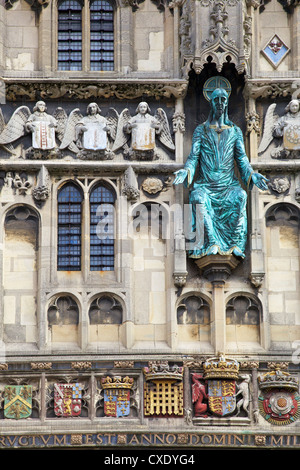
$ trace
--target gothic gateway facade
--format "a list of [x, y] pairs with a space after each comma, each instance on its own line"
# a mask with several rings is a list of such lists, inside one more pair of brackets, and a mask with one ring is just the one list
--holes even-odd
[[[300, 203], [300, 3], [294, 0], [2, 0], [0, 7], [0, 209], [1, 213], [0, 248], [0, 448], [151, 448], [159, 445], [169, 449], [230, 448], [300, 448], [299, 362], [300, 342], [299, 233]], [[195, 259], [188, 257], [188, 248], [201, 233], [189, 233], [189, 188], [174, 184], [174, 173], [182, 168], [190, 152], [194, 129], [208, 118], [210, 93], [217, 87], [225, 88], [229, 96], [229, 118], [240, 128], [251, 167], [268, 178], [268, 190], [247, 189], [247, 240], [244, 259], [229, 252]]]

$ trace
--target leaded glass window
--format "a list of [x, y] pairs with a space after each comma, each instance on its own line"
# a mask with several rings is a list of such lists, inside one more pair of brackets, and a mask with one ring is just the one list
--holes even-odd
[[77, 0], [65, 0], [59, 4], [58, 9], [58, 70], [82, 70], [82, 6]]
[[58, 246], [57, 269], [63, 271], [77, 271], [81, 270], [81, 239], [82, 199], [82, 192], [73, 184], [67, 184], [59, 191], [58, 198]]
[[99, 70], [108, 71], [114, 69], [114, 13], [113, 8], [109, 2], [105, 0], [96, 0], [91, 4], [90, 11], [90, 70]]
[[[83, 70], [83, 63], [90, 63], [90, 71], [110, 71], [114, 70], [114, 9], [111, 3], [106, 0], [95, 0], [90, 2], [87, 0], [64, 0], [59, 3], [58, 8], [58, 70]], [[83, 25], [89, 23], [90, 33], [90, 43], [87, 45], [88, 37], [83, 35]]]
[[90, 271], [109, 271], [114, 270], [114, 207], [115, 197], [113, 191], [104, 185], [97, 185], [92, 191], [90, 197]]

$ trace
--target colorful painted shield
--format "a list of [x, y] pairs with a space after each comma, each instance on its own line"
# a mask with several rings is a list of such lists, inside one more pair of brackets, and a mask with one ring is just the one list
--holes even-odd
[[80, 384], [59, 384], [55, 383], [54, 386], [54, 411], [56, 416], [65, 417], [70, 417], [79, 416], [81, 412], [81, 408], [82, 388]]
[[236, 387], [235, 380], [208, 380], [208, 402], [210, 410], [215, 414], [219, 416], [224, 416], [230, 414], [235, 410], [236, 406], [236, 401], [235, 397], [236, 391]]
[[104, 412], [106, 416], [121, 417], [129, 415], [130, 409], [130, 390], [122, 389], [108, 389], [104, 391]]
[[12, 419], [18, 419], [27, 418], [31, 415], [32, 409], [32, 386], [28, 385], [14, 385], [12, 386], [5, 386], [4, 393], [4, 417]]
[[300, 148], [300, 125], [296, 123], [288, 121], [287, 125], [284, 129], [284, 139], [283, 137], [284, 144], [284, 148], [292, 150], [299, 150]]

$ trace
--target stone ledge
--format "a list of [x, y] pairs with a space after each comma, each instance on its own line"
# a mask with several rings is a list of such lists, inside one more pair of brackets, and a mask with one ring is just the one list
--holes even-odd
[[207, 279], [211, 282], [224, 282], [230, 276], [232, 271], [237, 267], [240, 261], [235, 255], [220, 255], [215, 255], [205, 256], [201, 258], [194, 260], [199, 269]]

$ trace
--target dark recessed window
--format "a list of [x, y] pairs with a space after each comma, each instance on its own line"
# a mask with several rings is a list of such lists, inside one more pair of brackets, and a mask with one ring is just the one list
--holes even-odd
[[107, 271], [114, 270], [114, 207], [115, 197], [112, 190], [102, 185], [97, 185], [92, 191], [90, 195], [90, 271]]
[[58, 198], [58, 246], [57, 269], [63, 271], [77, 271], [81, 270], [81, 230], [82, 208], [82, 195], [80, 190], [73, 184], [67, 184], [59, 191]]

